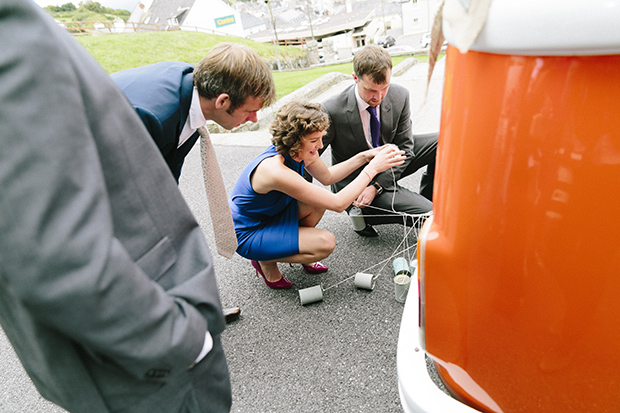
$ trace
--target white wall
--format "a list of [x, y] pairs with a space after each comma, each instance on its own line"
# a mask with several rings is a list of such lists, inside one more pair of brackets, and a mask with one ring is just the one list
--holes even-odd
[[[242, 24], [240, 14], [232, 8], [220, 0], [197, 0], [184, 21], [182, 26], [194, 26], [236, 36], [243, 37], [244, 33]], [[216, 27], [216, 19], [225, 17], [234, 15], [235, 23], [219, 27]]]
[[[148, 11], [152, 4], [154, 0], [140, 0], [132, 12], [128, 20], [130, 22], [142, 23], [145, 17], [145, 13]], [[142, 5], [144, 7], [139, 7]]]
[[[420, 34], [430, 32], [437, 11], [439, 6], [439, 0], [418, 0], [414, 3], [413, 0], [409, 0], [408, 2], [402, 4], [403, 30], [403, 35]], [[418, 22], [414, 22], [416, 18]]]
[[338, 59], [346, 59], [352, 57], [351, 52], [355, 47], [351, 33], [345, 33], [339, 35], [333, 36], [324, 40], [329, 40], [333, 42], [333, 48], [336, 53], [338, 53]]

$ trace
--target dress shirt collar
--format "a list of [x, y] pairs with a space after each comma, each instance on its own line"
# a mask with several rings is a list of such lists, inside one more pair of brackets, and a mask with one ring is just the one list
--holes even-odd
[[355, 95], [358, 107], [358, 111], [359, 110], [361, 114], [361, 112], [366, 111], [366, 109], [369, 105], [360, 97], [358, 89], [359, 85], [357, 84], [356, 83], [354, 90], [355, 88]]
[[205, 118], [200, 106], [200, 100], [198, 92], [196, 87], [193, 88], [192, 100], [190, 106], [189, 116], [188, 117], [190, 121], [190, 127], [195, 130], [205, 125], [207, 121]]
[[200, 98], [196, 87], [194, 85], [190, 106], [189, 113], [186, 122], [182, 131], [179, 137], [179, 141], [178, 146], [179, 147], [192, 136], [195, 131], [200, 127], [205, 126], [207, 121], [204, 116], [201, 109], [200, 104]]

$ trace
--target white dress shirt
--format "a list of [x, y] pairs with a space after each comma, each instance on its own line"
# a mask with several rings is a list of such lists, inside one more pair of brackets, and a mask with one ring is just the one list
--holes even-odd
[[[373, 148], [371, 133], [370, 128], [370, 113], [366, 110], [370, 105], [365, 102], [360, 96], [358, 90], [358, 85], [355, 88], [355, 95], [359, 112], [363, 127], [365, 138], [369, 147], [369, 148]], [[377, 106], [377, 117], [380, 113], [380, 106]]]
[[194, 86], [191, 100], [189, 113], [184, 126], [179, 137], [178, 148], [189, 139], [196, 131], [200, 127], [205, 126], [207, 121], [204, 116], [201, 109], [199, 95], [195, 86]]

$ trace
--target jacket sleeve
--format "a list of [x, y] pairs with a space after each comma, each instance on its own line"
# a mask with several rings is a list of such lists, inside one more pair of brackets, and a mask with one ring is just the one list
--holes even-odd
[[397, 145], [401, 150], [405, 151], [406, 160], [402, 165], [392, 168], [377, 175], [374, 180], [380, 184], [386, 190], [393, 190], [394, 186], [394, 182], [398, 182], [401, 176], [411, 161], [414, 155], [414, 149], [413, 132], [409, 99], [409, 92], [403, 88], [393, 85], [389, 88], [388, 96], [392, 104], [391, 116], [396, 127], [390, 136], [383, 136], [386, 143], [391, 143]]
[[171, 150], [173, 149], [171, 141], [167, 141], [164, 137], [164, 133], [162, 124], [152, 112], [146, 108], [138, 107], [134, 107], [137, 113], [162, 155], [162, 156], [166, 157]]
[[[95, 138], [98, 131], [94, 126], [109, 111], [126, 118], [130, 128], [139, 121], [120, 93], [115, 91], [105, 72], [93, 62], [88, 68], [96, 67], [90, 81], [104, 85], [92, 93], [83, 92], [84, 82], [78, 82], [76, 59], [91, 59], [84, 50], [58, 48], [58, 38], [50, 37], [46, 27], [23, 18], [32, 30], [15, 32], [16, 26], [0, 21], [0, 38], [11, 40], [0, 49], [0, 184], [0, 276], [37, 321], [67, 336], [74, 342], [105, 356], [141, 378], [155, 365], [164, 365], [171, 369], [186, 369], [200, 352], [208, 325], [200, 312], [184, 298], [170, 294], [147, 276], [115, 235], [107, 177], [119, 172], [105, 169], [100, 159], [101, 143]], [[82, 68], [80, 77], [90, 72]], [[123, 157], [123, 149], [119, 148], [118, 156]], [[135, 220], [145, 218], [138, 213]]]

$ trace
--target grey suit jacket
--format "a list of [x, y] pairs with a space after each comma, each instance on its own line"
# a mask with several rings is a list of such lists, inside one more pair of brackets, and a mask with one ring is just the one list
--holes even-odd
[[[32, 1], [8, 0], [0, 2], [0, 258], [0, 323], [41, 395], [68, 410], [88, 412], [123, 411], [139, 412], [176, 411], [181, 403], [187, 403], [198, 368], [187, 371], [202, 348], [207, 328], [217, 340], [224, 327], [210, 251], [165, 162], [133, 108], [95, 60]], [[205, 357], [206, 366], [217, 366], [220, 385], [200, 391], [219, 393], [229, 392], [228, 374], [222, 352]], [[214, 411], [227, 411], [226, 401], [214, 400]], [[208, 411], [190, 400], [191, 411]]]
[[[369, 148], [365, 137], [355, 94], [355, 83], [339, 94], [328, 99], [322, 104], [330, 119], [330, 125], [323, 139], [324, 149], [331, 145], [332, 165], [344, 161]], [[398, 180], [412, 158], [414, 149], [412, 134], [412, 123], [410, 115], [409, 92], [406, 88], [396, 84], [391, 84], [385, 97], [380, 106], [381, 136], [382, 144], [392, 143], [404, 150], [408, 160], [402, 165], [392, 169], [395, 175], [390, 171], [383, 172], [377, 175], [374, 180], [387, 190], [391, 190], [394, 186], [394, 177]], [[331, 187], [336, 193], [356, 178], [363, 168], [361, 167], [345, 178]]]

